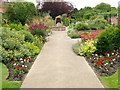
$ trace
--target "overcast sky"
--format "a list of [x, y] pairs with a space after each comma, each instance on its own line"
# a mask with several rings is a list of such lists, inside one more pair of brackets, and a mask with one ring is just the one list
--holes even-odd
[[[120, 0], [66, 0], [64, 1], [68, 1], [72, 3], [76, 8], [81, 9], [79, 8], [84, 8], [86, 6], [95, 7], [96, 5], [101, 3], [102, 2], [107, 3], [114, 7], [118, 7], [118, 3]], [[36, 0], [26, 0], [34, 3], [36, 3]]]

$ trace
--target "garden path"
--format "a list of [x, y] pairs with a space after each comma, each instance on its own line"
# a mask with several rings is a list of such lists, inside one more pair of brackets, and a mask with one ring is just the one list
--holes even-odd
[[33, 65], [22, 84], [21, 88], [103, 88], [102, 84], [101, 84], [93, 70], [91, 68], [83, 57], [77, 56], [72, 50], [72, 44], [78, 41], [76, 40], [72, 40], [67, 36], [66, 31], [55, 31], [52, 33], [54, 34], [49, 37], [49, 41], [46, 43], [45, 44], [41, 52], [38, 56]]

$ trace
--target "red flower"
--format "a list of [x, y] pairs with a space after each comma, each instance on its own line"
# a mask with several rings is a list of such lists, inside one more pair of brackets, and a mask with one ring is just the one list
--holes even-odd
[[109, 53], [104, 53], [104, 55], [107, 55]]
[[114, 58], [109, 58], [111, 60]]
[[98, 60], [97, 56], [95, 59], [94, 57], [94, 60]]
[[19, 69], [21, 67], [17, 66], [16, 65], [16, 69]]
[[86, 35], [81, 35], [81, 38], [86, 38]]
[[118, 55], [113, 55], [116, 56]]
[[13, 63], [16, 61], [11, 61]]
[[112, 52], [109, 53], [112, 54]]
[[120, 56], [120, 54], [117, 55]]
[[27, 58], [24, 59], [26, 60], [31, 59], [29, 57]]
[[105, 57], [103, 60], [107, 60]]
[[24, 68], [19, 68], [22, 69], [26, 69]]
[[87, 55], [91, 55], [93, 54], [89, 54]]
[[107, 61], [110, 62], [110, 60]]
[[101, 66], [102, 62], [102, 60], [101, 60], [97, 62], [98, 66]]

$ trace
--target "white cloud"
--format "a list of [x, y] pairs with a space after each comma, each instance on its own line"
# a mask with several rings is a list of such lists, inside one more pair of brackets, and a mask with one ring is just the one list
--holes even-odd
[[[114, 7], [118, 7], [118, 3], [120, 0], [66, 0], [64, 1], [68, 1], [72, 3], [76, 8], [81, 9], [79, 8], [84, 8], [86, 6], [95, 7], [96, 5], [101, 3], [102, 2], [107, 3]], [[28, 1], [36, 3], [36, 0], [26, 0]]]

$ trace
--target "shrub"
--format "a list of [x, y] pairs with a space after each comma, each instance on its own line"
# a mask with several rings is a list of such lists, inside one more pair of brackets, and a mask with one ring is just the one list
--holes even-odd
[[1, 38], [3, 43], [0, 43], [0, 45], [1, 51], [0, 49], [1, 53], [2, 51], [0, 59], [5, 63], [7, 63], [11, 61], [11, 60], [15, 60], [16, 61], [20, 59], [21, 58], [31, 57], [35, 57], [39, 52], [39, 48], [33, 44], [28, 42], [25, 42], [24, 40], [24, 36], [21, 32], [12, 30], [12, 31], [6, 28], [2, 28], [1, 30], [0, 28], [0, 38]]
[[19, 31], [24, 30], [24, 26], [21, 25], [23, 24], [16, 24], [12, 23], [6, 26], [9, 28], [11, 29], [9, 30], [14, 30]]
[[105, 53], [106, 52], [107, 53], [117, 49], [120, 47], [120, 29], [116, 27], [113, 26], [113, 27], [108, 28], [103, 32], [101, 34], [98, 38], [97, 44], [96, 45], [97, 51], [95, 52], [102, 54], [104, 52]]
[[43, 45], [43, 44], [42, 40], [39, 40], [41, 39], [36, 36], [34, 36], [34, 40], [32, 44], [40, 48], [41, 49]]
[[79, 44], [79, 47], [77, 44], [78, 48], [74, 48], [76, 49], [72, 48], [80, 55], [83, 56], [94, 53], [96, 49], [95, 45], [94, 45], [96, 42], [97, 41], [89, 40], [83, 43]]
[[24, 41], [32, 43], [34, 40], [34, 38], [32, 34], [28, 31], [22, 30], [23, 31], [19, 31], [24, 35]]
[[76, 33], [74, 29], [73, 28], [69, 28], [67, 32], [68, 36], [72, 38], [80, 38], [80, 34]]
[[75, 29], [79, 31], [82, 30], [89, 30], [89, 28], [87, 24], [83, 23], [78, 23], [75, 27]]
[[96, 18], [92, 20], [92, 18], [89, 23], [90, 24], [88, 24], [91, 30], [101, 29], [105, 29], [105, 27], [109, 26], [109, 25], [108, 21], [101, 17], [96, 17]]
[[46, 34], [46, 30], [49, 28], [47, 27], [43, 24], [41, 23], [42, 24], [38, 24], [32, 25], [30, 26], [29, 29], [33, 35], [37, 35], [38, 37], [43, 36], [44, 38]]
[[30, 42], [26, 42], [22, 45], [21, 46], [22, 48], [26, 48], [28, 51], [29, 49], [29, 51], [31, 55], [29, 56], [33, 57], [37, 55], [38, 53], [39, 55], [39, 51], [40, 51], [38, 47], [33, 45], [34, 44], [28, 43]]
[[30, 2], [13, 2], [11, 5], [11, 3], [7, 5], [5, 14], [10, 22], [14, 22], [18, 24], [19, 23], [21, 23], [23, 25], [28, 21], [34, 16], [36, 15], [36, 10], [34, 4]]

